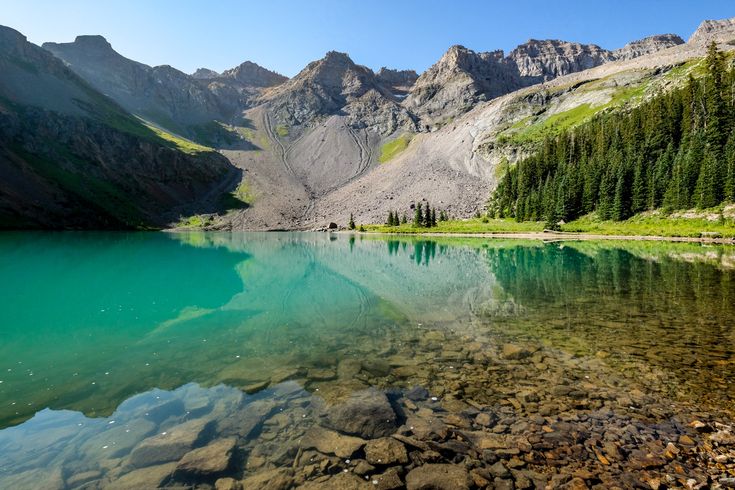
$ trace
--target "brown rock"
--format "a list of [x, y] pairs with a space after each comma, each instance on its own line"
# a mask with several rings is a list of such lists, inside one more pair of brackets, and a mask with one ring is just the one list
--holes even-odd
[[[340, 473], [323, 481], [308, 482], [299, 488], [302, 490], [359, 490], [363, 489], [374, 488], [374, 485], [368, 483], [368, 482], [353, 474], [348, 472], [349, 473]], [[245, 488], [250, 489], [246, 486]]]
[[172, 428], [153, 437], [143, 440], [131, 453], [129, 462], [133, 466], [139, 468], [178, 460], [191, 450], [194, 443], [199, 437], [207, 424], [206, 420], [197, 419]]
[[246, 490], [285, 490], [292, 487], [293, 483], [293, 470], [285, 468], [281, 468], [264, 471], [257, 473], [247, 478], [242, 481], [242, 488]]
[[106, 488], [113, 490], [136, 490], [148, 488], [157, 488], [171, 476], [176, 467], [176, 463], [169, 463], [162, 465], [151, 466], [141, 469], [135, 470], [124, 475], [115, 481], [109, 484]]
[[328, 408], [323, 423], [326, 427], [348, 434], [368, 439], [387, 436], [395, 432], [398, 426], [396, 415], [385, 394], [374, 388], [353, 394], [344, 404]]
[[242, 486], [241, 483], [232, 478], [219, 478], [215, 483], [215, 490], [242, 490]]
[[458, 490], [469, 489], [471, 484], [469, 475], [464, 467], [458, 465], [442, 464], [427, 464], [410, 471], [406, 478], [406, 485], [409, 490]]
[[521, 346], [514, 344], [507, 343], [502, 346], [502, 357], [509, 360], [520, 360], [529, 357], [532, 353], [531, 351]]
[[175, 476], [213, 476], [223, 473], [229, 468], [236, 442], [235, 438], [228, 438], [215, 441], [202, 448], [195, 449], [187, 453], [179, 462], [175, 471]]
[[398, 469], [392, 468], [381, 475], [375, 476], [370, 480], [376, 490], [393, 490], [401, 488], [404, 488], [403, 482], [400, 477]]
[[366, 459], [368, 463], [375, 465], [377, 464], [382, 465], [403, 464], [408, 463], [408, 455], [405, 446], [395, 439], [391, 437], [386, 437], [369, 441], [365, 447]]
[[300, 445], [302, 449], [316, 449], [321, 452], [327, 454], [333, 454], [341, 458], [349, 458], [366, 444], [366, 441], [357, 437], [342, 435], [336, 432], [321, 427], [315, 426], [310, 429], [304, 436], [301, 441]]

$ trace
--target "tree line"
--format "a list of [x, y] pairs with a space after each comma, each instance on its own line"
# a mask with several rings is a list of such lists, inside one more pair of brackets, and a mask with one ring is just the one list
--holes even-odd
[[696, 79], [690, 75], [684, 86], [655, 96], [625, 112], [602, 113], [586, 123], [545, 140], [537, 153], [520, 161], [503, 176], [490, 201], [489, 212], [497, 217], [514, 217], [517, 221], [545, 220], [549, 226], [593, 212], [604, 220], [624, 220], [640, 212], [662, 208], [666, 210], [714, 207], [725, 201], [735, 201], [735, 69], [726, 67], [726, 56], [712, 42], [704, 63], [704, 75]]
[[[424, 205], [419, 201], [415, 206], [414, 214], [412, 223], [414, 227], [424, 227], [428, 228], [437, 226], [437, 221], [448, 221], [448, 215], [441, 209], [437, 218], [437, 208], [432, 208], [428, 202]], [[389, 210], [386, 225], [392, 227], [408, 223], [408, 219], [405, 212], [399, 217], [398, 211]]]

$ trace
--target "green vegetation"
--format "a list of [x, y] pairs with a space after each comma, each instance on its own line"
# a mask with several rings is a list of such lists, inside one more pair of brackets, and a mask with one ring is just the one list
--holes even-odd
[[[712, 221], [702, 218], [674, 218], [661, 215], [639, 215], [624, 221], [602, 221], [593, 214], [560, 226], [559, 231], [573, 233], [581, 233], [599, 235], [679, 237], [701, 237], [703, 233], [707, 235], [728, 238], [735, 238], [735, 221], [731, 219]], [[406, 234], [445, 233], [449, 234], [460, 233], [480, 234], [485, 233], [538, 233], [546, 229], [542, 221], [528, 221], [518, 222], [512, 219], [498, 219], [476, 218], [467, 220], [459, 220], [439, 221], [436, 227], [430, 229], [410, 223], [391, 226], [385, 224], [375, 225], [365, 225], [365, 230], [369, 232]]]
[[176, 227], [183, 228], [204, 228], [213, 224], [214, 222], [214, 217], [210, 215], [195, 215], [187, 217], [182, 217], [176, 225]]
[[411, 222], [401, 224], [397, 226], [390, 226], [382, 224], [378, 225], [364, 225], [365, 230], [369, 232], [392, 233], [412, 234], [431, 233], [520, 233], [539, 232], [543, 231], [543, 223], [535, 222], [524, 222], [520, 223], [509, 219], [498, 219], [476, 218], [477, 219], [459, 220], [437, 221], [436, 226], [429, 229], [422, 225], [418, 226]]
[[566, 232], [575, 232], [604, 235], [649, 236], [678, 237], [701, 237], [703, 233], [726, 238], [735, 237], [735, 222], [731, 219], [724, 219], [713, 221], [702, 218], [674, 218], [664, 215], [641, 214], [624, 221], [603, 221], [592, 215], [582, 217], [570, 223], [562, 225], [561, 229]]
[[287, 137], [289, 134], [289, 130], [288, 126], [284, 125], [276, 125], [275, 130], [276, 134], [280, 137]]
[[379, 157], [379, 163], [386, 163], [405, 150], [408, 146], [412, 138], [411, 134], [405, 133], [381, 146], [381, 153]]
[[667, 210], [714, 207], [725, 201], [735, 201], [735, 106], [729, 89], [735, 85], [735, 69], [725, 70], [723, 54], [712, 44], [705, 61], [706, 75], [698, 80], [690, 76], [686, 86], [654, 97], [623, 113], [604, 113], [573, 129], [566, 129], [557, 135], [547, 135], [538, 153], [521, 161], [502, 178], [490, 202], [491, 215], [499, 218], [512, 217], [519, 221], [546, 221], [548, 228], [556, 228], [561, 221], [568, 222], [594, 212], [601, 221], [622, 221], [643, 212], [660, 208]]
[[250, 187], [249, 183], [243, 180], [234, 191], [223, 195], [221, 204], [223, 208], [231, 210], [232, 209], [242, 209], [252, 205], [255, 199], [255, 196]]
[[194, 154], [213, 151], [211, 148], [195, 143], [189, 140], [172, 134], [152, 125], [146, 124], [147, 129], [148, 128], [160, 139], [170, 143], [177, 149], [185, 153]]

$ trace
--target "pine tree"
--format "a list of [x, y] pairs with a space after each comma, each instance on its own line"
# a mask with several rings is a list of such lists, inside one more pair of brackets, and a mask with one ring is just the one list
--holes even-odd
[[407, 217], [405, 213], [406, 212], [404, 212], [401, 218], [401, 220], [400, 224], [406, 224], [407, 222]]
[[434, 208], [432, 208], [431, 213], [431, 226], [436, 228], [437, 224], [436, 209]]
[[416, 205], [414, 220], [413, 226], [417, 227], [422, 227], [423, 225], [424, 220], [422, 210], [422, 203], [419, 201]]
[[424, 226], [428, 228], [431, 227], [431, 209], [429, 203], [427, 202], [425, 209], [423, 225]]
[[735, 131], [730, 136], [726, 145], [724, 158], [725, 162], [725, 166], [724, 199], [730, 202], [735, 202]]
[[387, 222], [387, 226], [391, 227], [394, 226], [394, 219], [392, 210], [389, 210]]
[[352, 212], [350, 215], [348, 227], [350, 230], [354, 230], [356, 228]]

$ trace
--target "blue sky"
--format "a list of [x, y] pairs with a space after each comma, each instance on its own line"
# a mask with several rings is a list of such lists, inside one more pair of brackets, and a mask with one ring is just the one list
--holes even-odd
[[424, 70], [434, 63], [450, 45], [461, 44], [477, 51], [500, 49], [507, 51], [530, 38], [556, 38], [595, 44], [611, 49], [650, 34], [673, 32], [687, 38], [703, 19], [735, 17], [735, 0], [573, 0], [565, 1], [507, 0], [503, 1], [333, 0], [222, 1], [166, 0], [0, 0], [0, 23], [21, 31], [34, 43], [72, 41], [77, 34], [102, 34], [122, 55], [151, 65], [168, 64], [187, 72], [205, 66], [219, 71], [249, 60], [292, 77], [310, 61], [321, 58], [329, 49], [348, 52], [355, 61], [375, 69], [384, 66]]

